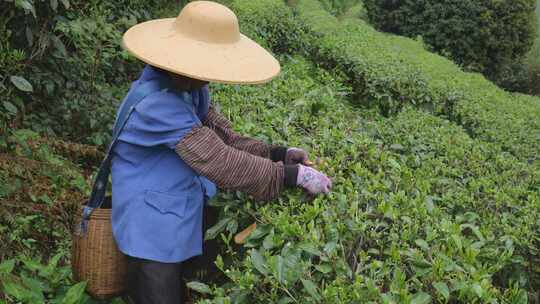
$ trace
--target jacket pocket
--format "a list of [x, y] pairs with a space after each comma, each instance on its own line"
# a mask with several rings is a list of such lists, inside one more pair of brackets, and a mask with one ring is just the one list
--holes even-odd
[[163, 214], [173, 214], [181, 218], [184, 217], [187, 202], [188, 198], [186, 194], [171, 194], [157, 191], [147, 190], [145, 194], [145, 203], [153, 207]]

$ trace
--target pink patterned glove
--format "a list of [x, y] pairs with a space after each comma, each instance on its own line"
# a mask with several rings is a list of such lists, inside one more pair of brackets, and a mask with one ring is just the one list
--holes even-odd
[[285, 157], [285, 163], [286, 165], [299, 164], [305, 164], [308, 160], [308, 153], [302, 149], [293, 147], [287, 149]]
[[298, 173], [297, 178], [297, 185], [304, 188], [311, 194], [328, 193], [332, 187], [332, 183], [330, 179], [324, 174], [310, 167], [302, 165], [299, 165]]

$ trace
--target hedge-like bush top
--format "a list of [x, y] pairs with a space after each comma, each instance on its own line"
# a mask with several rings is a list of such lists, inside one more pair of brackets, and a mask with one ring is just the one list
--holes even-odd
[[311, 45], [311, 55], [329, 68], [337, 68], [346, 74], [356, 93], [370, 100], [387, 115], [398, 112], [404, 104], [411, 103], [437, 114], [442, 114], [461, 125], [473, 135], [487, 141], [494, 142], [524, 161], [538, 162], [537, 154], [540, 147], [540, 98], [517, 95], [506, 92], [494, 85], [479, 74], [462, 72], [460, 68], [449, 60], [425, 50], [421, 43], [407, 38], [378, 32], [361, 20], [353, 20], [347, 19], [341, 22], [324, 10], [316, 0], [300, 0], [296, 6], [299, 16], [310, 28], [313, 33]]

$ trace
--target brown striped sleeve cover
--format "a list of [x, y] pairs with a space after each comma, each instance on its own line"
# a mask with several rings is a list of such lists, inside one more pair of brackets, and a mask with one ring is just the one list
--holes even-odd
[[214, 131], [224, 142], [226, 144], [240, 150], [245, 151], [251, 154], [271, 159], [276, 162], [279, 161], [284, 161], [287, 149], [286, 147], [270, 145], [258, 140], [240, 135], [233, 130], [230, 122], [224, 116], [217, 112], [213, 106], [211, 105], [207, 116], [203, 122], [203, 124]]
[[206, 126], [193, 128], [177, 145], [176, 151], [188, 165], [194, 169], [197, 173], [206, 177], [215, 183], [220, 188], [245, 192], [251, 195], [256, 199], [265, 201], [274, 199], [282, 190], [284, 186], [296, 186], [297, 165], [285, 165], [281, 162], [274, 162], [267, 158], [257, 156], [228, 145], [222, 139], [215, 131]]

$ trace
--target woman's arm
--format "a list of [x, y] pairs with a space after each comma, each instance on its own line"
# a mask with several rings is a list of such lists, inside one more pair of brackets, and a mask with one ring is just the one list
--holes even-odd
[[[237, 148], [239, 143], [246, 143], [234, 137], [237, 147], [229, 146], [216, 132], [205, 126], [193, 128], [176, 146], [176, 151], [184, 161], [198, 173], [213, 181], [220, 188], [245, 192], [253, 196], [258, 200], [271, 200], [278, 196], [285, 186], [293, 187], [297, 185], [299, 165], [285, 165], [281, 162], [273, 162], [269, 159], [248, 153]], [[260, 153], [264, 152], [261, 144], [253, 143], [247, 148]]]
[[224, 116], [220, 114], [211, 106], [208, 113], [207, 117], [204, 119], [203, 124], [204, 125], [216, 133], [226, 145], [233, 147], [239, 150], [245, 151], [253, 155], [268, 158], [275, 162], [281, 161], [285, 161], [287, 151], [286, 147], [271, 145], [258, 140], [243, 136], [233, 131], [231, 124]]

